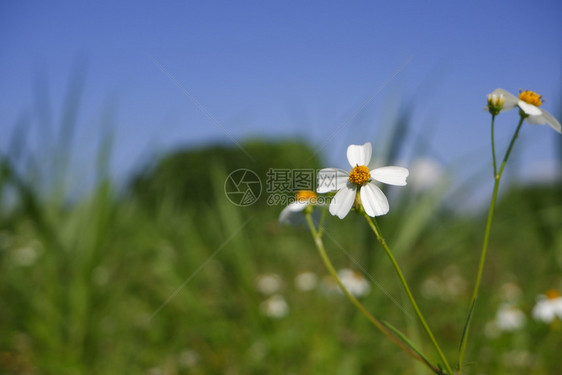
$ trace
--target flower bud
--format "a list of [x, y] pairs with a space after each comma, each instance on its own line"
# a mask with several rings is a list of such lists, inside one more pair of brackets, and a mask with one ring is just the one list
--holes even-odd
[[488, 110], [492, 115], [496, 115], [500, 113], [500, 112], [503, 108], [505, 101], [503, 94], [489, 94], [487, 97], [487, 106]]

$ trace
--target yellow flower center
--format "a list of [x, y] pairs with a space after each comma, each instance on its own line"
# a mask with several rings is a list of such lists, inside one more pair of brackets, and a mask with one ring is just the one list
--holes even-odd
[[353, 169], [349, 174], [349, 181], [357, 185], [361, 186], [367, 183], [371, 177], [367, 166], [362, 166], [356, 165]]
[[299, 201], [305, 201], [311, 199], [315, 199], [317, 198], [317, 194], [315, 192], [307, 190], [301, 190], [296, 192], [296, 200]]
[[535, 106], [538, 107], [543, 104], [542, 103], [542, 96], [534, 92], [529, 90], [524, 90], [526, 91], [521, 91], [519, 95], [519, 99], [527, 103]]
[[553, 290], [548, 290], [545, 294], [548, 300], [549, 299], [555, 299], [561, 296], [560, 295], [558, 292], [558, 291], [551, 289]]

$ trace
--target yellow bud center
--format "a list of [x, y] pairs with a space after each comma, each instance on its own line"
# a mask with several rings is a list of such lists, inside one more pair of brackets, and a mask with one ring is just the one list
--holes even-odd
[[315, 192], [307, 190], [296, 191], [296, 200], [299, 201], [305, 201], [311, 199], [315, 199], [317, 198], [317, 194]]
[[548, 300], [549, 299], [555, 299], [561, 296], [560, 295], [558, 292], [558, 291], [551, 289], [553, 290], [548, 290], [545, 294]]
[[364, 185], [368, 182], [371, 177], [367, 166], [362, 166], [356, 165], [350, 173], [349, 176], [349, 181], [355, 184], [360, 186]]
[[519, 95], [519, 99], [527, 103], [535, 106], [538, 107], [543, 104], [542, 103], [542, 96], [534, 92], [529, 90], [524, 90], [526, 91], [521, 91]]

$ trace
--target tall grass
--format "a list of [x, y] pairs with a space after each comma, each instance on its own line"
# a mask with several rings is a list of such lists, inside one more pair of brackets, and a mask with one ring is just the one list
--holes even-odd
[[[70, 159], [70, 155], [52, 154], [53, 163], [31, 159], [21, 141], [0, 160], [0, 369], [7, 374], [132, 374], [266, 374], [395, 374], [426, 373], [376, 331], [340, 295], [321, 285], [307, 293], [296, 288], [292, 280], [302, 271], [314, 272], [322, 279], [326, 274], [305, 229], [280, 227], [276, 219], [281, 207], [262, 206], [244, 209], [230, 204], [223, 193], [223, 184], [229, 171], [219, 160], [205, 169], [211, 176], [212, 199], [204, 205], [180, 206], [174, 196], [156, 196], [156, 206], [147, 207], [140, 195], [122, 193], [108, 173], [112, 144], [110, 136], [99, 149], [95, 187], [88, 194], [70, 202], [65, 195], [71, 167], [58, 161]], [[562, 289], [562, 232], [560, 183], [544, 187], [512, 187], [499, 204], [483, 284], [480, 306], [473, 321], [473, 338], [469, 345], [467, 373], [520, 374], [555, 374], [562, 340], [560, 323], [549, 326], [533, 321], [529, 315], [537, 294], [552, 288]], [[393, 194], [392, 214], [379, 220], [418, 298], [420, 306], [450, 358], [454, 358], [464, 321], [486, 213], [454, 216], [443, 203], [443, 195], [454, 195], [446, 181], [426, 191], [405, 190], [399, 195]], [[329, 218], [327, 249], [337, 267], [364, 268], [373, 289], [363, 300], [366, 307], [417, 339], [419, 328], [379, 246], [360, 218], [352, 215], [344, 221]], [[517, 305], [529, 316], [526, 326], [518, 331], [494, 333], [490, 324], [503, 300], [508, 281], [520, 289]], [[288, 315], [277, 320], [263, 314], [259, 306], [268, 297], [256, 289], [256, 277], [273, 272], [284, 280], [280, 291], [290, 307]], [[76, 113], [68, 108], [59, 141], [69, 154], [71, 130]], [[390, 132], [393, 143], [386, 157], [394, 160], [401, 146]], [[201, 176], [178, 172], [178, 177], [197, 181]], [[36, 173], [57, 177], [43, 184]], [[401, 118], [401, 131], [408, 126], [408, 116]]]

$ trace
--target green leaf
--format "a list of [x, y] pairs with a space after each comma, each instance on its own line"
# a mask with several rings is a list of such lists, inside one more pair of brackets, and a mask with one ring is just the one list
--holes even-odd
[[405, 344], [417, 354], [430, 368], [435, 369], [435, 368], [427, 358], [425, 355], [423, 355], [419, 349], [400, 331], [396, 328], [390, 323], [386, 321], [383, 321], [383, 324], [397, 336]]
[[467, 340], [467, 335], [472, 318], [474, 309], [475, 307], [476, 300], [475, 298], [472, 302], [463, 330], [460, 343], [459, 350], [459, 354], [458, 367], [459, 371], [461, 370], [465, 352]]

